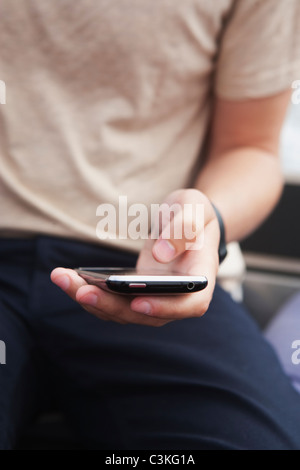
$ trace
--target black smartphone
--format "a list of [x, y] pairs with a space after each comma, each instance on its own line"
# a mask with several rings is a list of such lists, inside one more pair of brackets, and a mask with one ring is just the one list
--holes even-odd
[[105, 290], [119, 294], [140, 295], [163, 295], [186, 294], [200, 291], [206, 288], [208, 283], [206, 276], [184, 275], [180, 273], [168, 273], [161, 271], [140, 271], [130, 268], [114, 268], [116, 267], [104, 268], [82, 267], [74, 270], [89, 284], [95, 285]]

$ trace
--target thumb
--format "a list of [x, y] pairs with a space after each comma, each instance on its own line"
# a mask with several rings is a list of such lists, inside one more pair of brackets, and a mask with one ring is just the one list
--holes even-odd
[[152, 250], [153, 257], [159, 262], [164, 263], [169, 263], [187, 250], [200, 250], [204, 243], [204, 213], [203, 204], [184, 204], [180, 211], [176, 213], [175, 217], [166, 224], [159, 238], [154, 244]]

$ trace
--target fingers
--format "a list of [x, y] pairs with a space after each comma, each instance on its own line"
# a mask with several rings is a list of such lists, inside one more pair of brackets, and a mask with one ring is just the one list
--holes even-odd
[[130, 323], [152, 326], [162, 326], [170, 321], [186, 317], [199, 316], [203, 315], [206, 311], [210, 302], [212, 286], [210, 286], [209, 292], [200, 292], [191, 294], [174, 296], [164, 296], [138, 297], [134, 299], [128, 296], [123, 296], [109, 293], [95, 286], [88, 285], [76, 272], [70, 269], [60, 268], [56, 268], [51, 274], [51, 280], [65, 291], [71, 298], [79, 303], [85, 310], [101, 319], [105, 321], [112, 321], [123, 324]]
[[73, 300], [76, 300], [76, 293], [78, 289], [82, 286], [87, 285], [86, 281], [81, 277], [73, 270], [60, 267], [54, 269], [51, 273], [51, 281], [55, 284], [68, 294]]
[[114, 294], [109, 293], [100, 289], [95, 286], [82, 286], [77, 292], [76, 299], [86, 310], [100, 318], [104, 317], [109, 320], [124, 324], [128, 323], [132, 323], [151, 326], [161, 326], [167, 322], [163, 319], [151, 318], [133, 311], [130, 305], [131, 297]]
[[208, 285], [203, 291], [183, 295], [161, 296], [140, 296], [132, 300], [131, 305], [132, 310], [151, 317], [176, 320], [190, 317], [201, 316], [206, 312], [210, 304], [213, 295], [218, 268], [219, 265], [217, 248], [219, 235], [217, 222], [213, 219], [207, 226], [206, 230], [207, 232], [204, 249], [199, 251], [187, 251], [181, 256], [177, 258], [168, 266], [172, 266], [172, 270], [192, 275], [204, 275], [208, 280]]
[[[168, 272], [175, 271], [193, 275], [202, 275], [207, 277], [208, 285], [204, 291], [184, 295], [139, 297], [133, 298], [129, 296], [117, 295], [87, 284], [76, 272], [70, 269], [58, 268], [51, 273], [51, 280], [60, 287], [74, 300], [90, 313], [104, 320], [114, 321], [120, 323], [131, 323], [152, 326], [161, 326], [173, 320], [203, 315], [208, 308], [213, 294], [218, 266], [218, 248], [220, 233], [214, 209], [208, 199], [199, 190], [181, 190], [173, 193], [167, 201], [166, 206], [169, 212], [165, 212], [163, 219], [163, 225], [159, 237], [155, 242], [151, 239], [143, 250], [138, 263], [139, 268], [149, 269], [159, 263], [164, 263], [164, 270]], [[177, 204], [174, 216], [170, 218], [170, 206]], [[189, 209], [185, 210], [185, 205], [189, 203]], [[197, 213], [197, 206], [201, 209]], [[205, 239], [200, 237], [205, 235]], [[201, 243], [199, 248], [199, 238]]]
[[79, 303], [85, 310], [101, 319], [105, 321], [112, 321], [123, 324], [132, 323], [150, 326], [161, 326], [169, 322], [163, 319], [151, 318], [133, 311], [130, 306], [131, 298], [119, 295], [109, 293], [95, 286], [88, 285], [73, 269], [57, 268], [51, 272], [51, 279], [54, 283], [68, 294], [71, 298]]
[[141, 314], [156, 318], [168, 320], [175, 320], [192, 317], [199, 317], [205, 314], [208, 309], [212, 298], [215, 285], [214, 276], [209, 276], [209, 282], [207, 287], [203, 291], [186, 294], [163, 296], [141, 296], [133, 299], [130, 306], [132, 310]]
[[[162, 224], [163, 226], [159, 238], [153, 245], [152, 252], [154, 258], [161, 263], [169, 263], [187, 250], [200, 251], [204, 245], [204, 228], [216, 217], [210, 201], [199, 191], [195, 190], [187, 190], [185, 191], [176, 193], [176, 198], [163, 205]], [[153, 227], [157, 232], [157, 224]]]
[[201, 317], [207, 310], [210, 303], [210, 297], [205, 294], [196, 293], [176, 296], [176, 300], [172, 296], [166, 297], [136, 298], [132, 301], [131, 306], [132, 310], [153, 317], [169, 320], [176, 320], [188, 317]]

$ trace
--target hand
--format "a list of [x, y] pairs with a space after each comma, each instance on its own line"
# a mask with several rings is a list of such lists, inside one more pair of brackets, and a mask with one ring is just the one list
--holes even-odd
[[[84, 309], [105, 321], [114, 321], [120, 323], [133, 323], [152, 326], [161, 326], [173, 320], [202, 316], [208, 308], [213, 294], [218, 268], [218, 249], [220, 234], [218, 222], [213, 208], [206, 196], [196, 189], [187, 189], [173, 192], [164, 202], [170, 206], [175, 203], [182, 208], [182, 212], [177, 213], [171, 221], [164, 222], [159, 238], [156, 240], [149, 238], [141, 252], [137, 264], [137, 268], [145, 270], [158, 269], [167, 272], [175, 271], [186, 274], [207, 276], [208, 282], [208, 287], [202, 291], [189, 294], [169, 296], [142, 296], [133, 298], [128, 296], [122, 296], [107, 292], [95, 286], [90, 286], [72, 269], [56, 268], [51, 274], [52, 281], [60, 287], [73, 299], [81, 304]], [[204, 211], [204, 226], [197, 227], [196, 220], [184, 211], [184, 204], [189, 204], [196, 208], [196, 204], [203, 205]], [[193, 228], [195, 233], [191, 240], [191, 232], [186, 234], [185, 227]], [[174, 237], [180, 227], [183, 236], [179, 238]], [[203, 234], [203, 246], [196, 245]]]

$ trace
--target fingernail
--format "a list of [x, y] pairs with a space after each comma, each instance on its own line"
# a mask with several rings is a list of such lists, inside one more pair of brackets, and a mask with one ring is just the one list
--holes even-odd
[[135, 312], [144, 314], [149, 315], [151, 314], [151, 306], [149, 302], [143, 301], [133, 307], [132, 310]]
[[63, 276], [59, 276], [54, 279], [53, 280], [54, 283], [63, 290], [66, 291], [70, 286], [71, 282], [69, 277], [65, 275], [61, 275]]
[[96, 294], [91, 293], [87, 294], [79, 299], [80, 303], [84, 303], [85, 305], [96, 306], [98, 301], [98, 296]]
[[174, 257], [175, 253], [175, 249], [173, 245], [167, 240], [162, 239], [158, 241], [157, 241], [154, 247], [156, 256], [162, 261], [166, 262], [171, 261]]

